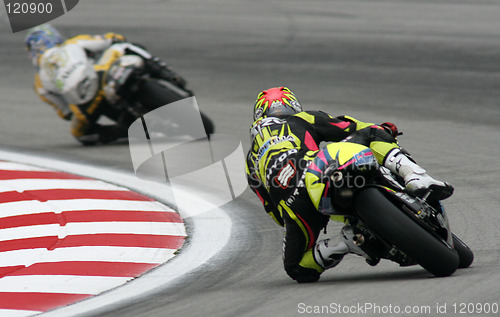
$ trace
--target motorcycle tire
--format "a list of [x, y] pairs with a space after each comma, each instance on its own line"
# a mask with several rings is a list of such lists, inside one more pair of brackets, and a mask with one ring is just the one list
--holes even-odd
[[459, 256], [459, 264], [458, 268], [460, 269], [469, 267], [472, 263], [474, 259], [474, 255], [471, 249], [462, 241], [454, 234], [452, 234], [453, 239], [454, 247], [457, 252]]
[[426, 230], [402, 211], [390, 201], [386, 197], [379, 189], [371, 187], [363, 190], [356, 196], [356, 210], [358, 215], [373, 232], [390, 244], [394, 245], [411, 259], [416, 262], [429, 272], [438, 277], [444, 277], [453, 274], [459, 266], [459, 257], [458, 252]]
[[[141, 84], [138, 93], [137, 91], [138, 100], [144, 108], [145, 107], [149, 112], [153, 110], [173, 102], [184, 99], [191, 96], [191, 93], [183, 90], [177, 87], [173, 87], [170, 89], [156, 80], [148, 80]], [[213, 134], [215, 131], [215, 126], [212, 120], [207, 115], [200, 111], [202, 122], [207, 135]]]

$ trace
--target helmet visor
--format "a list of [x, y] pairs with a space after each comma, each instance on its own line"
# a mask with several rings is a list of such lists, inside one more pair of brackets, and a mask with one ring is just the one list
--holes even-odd
[[291, 107], [286, 105], [279, 101], [274, 101], [266, 112], [267, 116], [273, 116], [277, 117], [293, 115], [298, 112], [297, 111]]

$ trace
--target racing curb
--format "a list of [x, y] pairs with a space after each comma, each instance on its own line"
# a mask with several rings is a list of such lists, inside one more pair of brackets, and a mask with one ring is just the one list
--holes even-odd
[[[200, 215], [180, 214], [187, 222], [188, 226], [189, 242], [185, 244], [179, 256], [175, 257], [166, 264], [158, 267], [129, 282], [122, 286], [67, 306], [42, 314], [44, 316], [64, 316], [78, 314], [97, 314], [120, 306], [123, 301], [142, 298], [165, 289], [174, 285], [182, 280], [182, 275], [194, 270], [205, 263], [223, 248], [227, 244], [231, 231], [231, 221], [228, 215], [220, 209], [216, 208], [207, 213]], [[32, 154], [21, 154], [0, 149], [0, 159], [23, 163], [85, 176], [124, 186], [130, 189], [145, 195], [167, 205], [174, 205], [175, 201], [165, 193], [169, 192], [168, 185], [140, 180], [133, 174], [121, 171], [101, 168], [94, 166], [67, 162], [46, 157], [42, 157]], [[197, 195], [190, 191], [189, 195]]]

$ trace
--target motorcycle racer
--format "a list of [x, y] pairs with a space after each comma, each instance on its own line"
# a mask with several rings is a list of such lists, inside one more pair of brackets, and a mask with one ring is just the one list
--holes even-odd
[[139, 46], [130, 44], [108, 51], [113, 44], [125, 42], [125, 37], [120, 34], [110, 32], [102, 35], [94, 35], [82, 34], [65, 40], [53, 26], [47, 24], [30, 29], [26, 37], [25, 42], [31, 60], [37, 71], [35, 75], [34, 88], [40, 99], [52, 106], [60, 117], [65, 120], [71, 120], [71, 133], [81, 143], [87, 145], [110, 142], [127, 135], [127, 128], [118, 124], [110, 125], [103, 125], [96, 122], [104, 115], [113, 121], [117, 121], [110, 107], [116, 100], [115, 96], [110, 96], [110, 89], [103, 84], [103, 78], [111, 66], [113, 62], [125, 54], [139, 55], [144, 61], [144, 65], [149, 68], [151, 73], [182, 88], [186, 86], [186, 81], [163, 63], [157, 58], [151, 55]]
[[262, 202], [266, 211], [277, 224], [284, 227], [284, 269], [290, 277], [300, 283], [317, 281], [324, 270], [336, 266], [347, 253], [354, 253], [366, 257], [368, 262], [374, 264], [377, 259], [372, 259], [353, 242], [352, 228], [347, 225], [341, 230], [341, 241], [335, 245], [328, 239], [318, 241], [319, 232], [325, 228], [329, 220], [329, 216], [321, 210], [321, 206], [311, 200], [315, 188], [304, 183], [306, 173], [312, 172], [311, 161], [324, 154], [320, 147], [320, 142], [348, 142], [361, 144], [371, 149], [380, 165], [384, 166], [394, 173], [404, 178], [407, 190], [420, 196], [430, 191], [433, 200], [442, 200], [452, 195], [453, 189], [450, 184], [433, 179], [399, 147], [396, 138], [398, 131], [395, 125], [388, 123], [377, 125], [360, 121], [349, 116], [334, 117], [321, 111], [304, 111], [294, 94], [287, 87], [275, 87], [263, 91], [258, 95], [254, 108], [254, 122], [250, 131], [252, 143], [247, 156], [246, 165], [247, 180], [251, 188]]

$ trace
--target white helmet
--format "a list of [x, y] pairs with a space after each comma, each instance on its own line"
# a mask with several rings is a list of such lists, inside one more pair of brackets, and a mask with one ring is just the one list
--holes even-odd
[[59, 47], [54, 47], [47, 50], [42, 56], [40, 63], [40, 78], [44, 87], [63, 96], [68, 103], [77, 105], [86, 103], [92, 100], [98, 92], [98, 76], [94, 69], [92, 60], [88, 58], [83, 48], [75, 44], [70, 44]]

